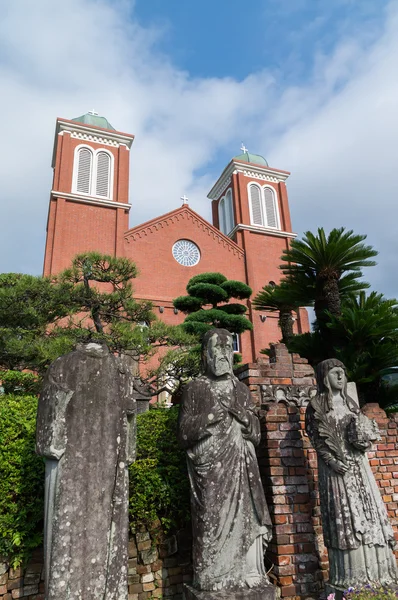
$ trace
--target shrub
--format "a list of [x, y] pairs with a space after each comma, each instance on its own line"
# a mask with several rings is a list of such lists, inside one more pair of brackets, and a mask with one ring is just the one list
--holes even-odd
[[[35, 454], [35, 438], [37, 397], [6, 394], [0, 396], [0, 556], [5, 556], [14, 567], [27, 560], [32, 550], [41, 544], [43, 536], [44, 492], [44, 460]], [[159, 518], [165, 531], [177, 530], [189, 522], [190, 515], [189, 502], [189, 486], [184, 452], [178, 446], [176, 433], [178, 408], [157, 408], [138, 416], [137, 439], [137, 460], [130, 468], [130, 525], [134, 529], [141, 524], [149, 525]]]
[[149, 525], [159, 518], [165, 531], [176, 530], [183, 527], [188, 523], [190, 518], [189, 495], [189, 482], [186, 468], [185, 453], [179, 448], [176, 435], [178, 414], [178, 406], [169, 409], [155, 408], [145, 413], [138, 415], [137, 432], [137, 461], [130, 466], [130, 523], [133, 529], [140, 524]]
[[38, 376], [32, 373], [13, 370], [9, 370], [0, 373], [0, 379], [2, 382], [5, 394], [24, 395], [37, 395], [40, 391], [41, 382]]
[[7, 557], [14, 566], [18, 565], [28, 557], [31, 551], [39, 545], [42, 540], [44, 501], [44, 461], [35, 454], [35, 437], [37, 402], [37, 397], [14, 395], [0, 395], [0, 555]]

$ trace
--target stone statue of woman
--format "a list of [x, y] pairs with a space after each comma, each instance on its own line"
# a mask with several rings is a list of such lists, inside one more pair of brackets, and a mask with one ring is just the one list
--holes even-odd
[[341, 598], [341, 591], [351, 586], [362, 586], [368, 583], [392, 584], [398, 581], [396, 561], [392, 550], [395, 544], [393, 531], [388, 519], [387, 512], [368, 461], [366, 452], [378, 437], [377, 424], [362, 414], [354, 400], [347, 395], [347, 381], [344, 364], [335, 359], [328, 359], [318, 365], [317, 372], [318, 394], [310, 400], [306, 413], [306, 429], [318, 456], [320, 502], [325, 545], [328, 549], [329, 563], [329, 589]]
[[232, 371], [233, 355], [233, 336], [225, 329], [212, 329], [204, 335], [202, 350], [204, 375], [190, 382], [183, 391], [179, 423], [179, 437], [181, 445], [186, 449], [190, 482], [193, 531], [193, 547], [194, 589], [207, 591], [230, 590], [228, 598], [234, 598], [233, 589], [255, 590], [265, 586], [271, 589], [264, 567], [263, 546], [271, 538], [271, 523], [261, 481], [254, 447], [260, 442], [260, 426], [251, 401], [249, 389], [235, 378]]

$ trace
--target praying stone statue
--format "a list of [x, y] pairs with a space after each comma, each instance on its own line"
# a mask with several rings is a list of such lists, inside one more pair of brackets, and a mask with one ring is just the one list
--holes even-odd
[[135, 402], [133, 398], [133, 378], [129, 369], [101, 343], [87, 343], [54, 361], [47, 372], [39, 402], [37, 424], [37, 453], [46, 458], [45, 495], [45, 530], [44, 535], [46, 600], [128, 600], [127, 576], [128, 556], [128, 465], [135, 459]]
[[275, 598], [275, 588], [270, 585], [264, 566], [263, 554], [264, 548], [271, 537], [271, 523], [265, 498], [254, 447], [260, 442], [260, 425], [252, 404], [249, 389], [233, 375], [233, 336], [225, 329], [212, 329], [203, 336], [202, 353], [204, 375], [190, 382], [183, 391], [179, 422], [179, 442], [186, 450], [191, 489], [191, 500], [193, 535], [193, 588], [185, 586], [185, 598]]
[[347, 394], [347, 382], [344, 364], [335, 359], [328, 359], [318, 365], [317, 372], [318, 394], [310, 400], [306, 413], [306, 429], [318, 456], [320, 502], [325, 545], [328, 549], [329, 563], [329, 592], [336, 592], [336, 598], [341, 598], [343, 591], [351, 586], [362, 586], [368, 583], [390, 584], [398, 582], [397, 566], [393, 552], [394, 536], [381, 495], [368, 461], [366, 452], [378, 437], [378, 426], [361, 413], [357, 404]]

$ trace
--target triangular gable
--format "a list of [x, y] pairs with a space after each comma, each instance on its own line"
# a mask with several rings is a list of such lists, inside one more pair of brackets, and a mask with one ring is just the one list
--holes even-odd
[[183, 204], [183, 206], [161, 216], [155, 218], [128, 230], [125, 234], [125, 238], [127, 243], [141, 239], [153, 233], [156, 233], [175, 224], [185, 221], [191, 221], [194, 225], [214, 238], [219, 243], [226, 247], [235, 254], [244, 257], [244, 251], [232, 240], [208, 222], [188, 206]]

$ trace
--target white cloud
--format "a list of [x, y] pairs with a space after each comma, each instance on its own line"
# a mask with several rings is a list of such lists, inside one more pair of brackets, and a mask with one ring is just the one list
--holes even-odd
[[132, 225], [178, 207], [181, 195], [186, 192], [194, 209], [210, 219], [210, 206], [206, 196], [215, 178], [237, 149], [242, 137], [251, 150], [264, 153], [274, 166], [292, 171], [289, 187], [294, 226], [299, 232], [322, 225], [328, 227], [344, 225], [369, 234], [369, 239], [381, 252], [378, 269], [374, 269], [373, 281], [381, 291], [398, 295], [391, 271], [398, 244], [394, 219], [398, 220], [395, 141], [398, 131], [397, 102], [398, 2], [391, 3], [383, 35], [370, 47], [367, 23], [366, 35], [355, 40], [341, 39], [332, 56], [317, 56], [310, 84], [293, 87], [284, 86], [282, 75], [264, 71], [249, 74], [245, 80], [196, 78], [174, 66], [170, 60], [155, 49], [162, 30], [141, 28], [130, 18], [132, 3], [101, 0], [70, 0], [65, 4], [44, 0], [29, 4], [23, 0], [7, 0], [0, 25], [2, 144], [0, 148], [0, 172], [2, 187], [1, 271], [41, 272], [51, 172], [50, 167], [55, 117], [73, 118], [94, 107], [116, 127], [137, 136], [131, 152], [131, 201], [134, 205]]

